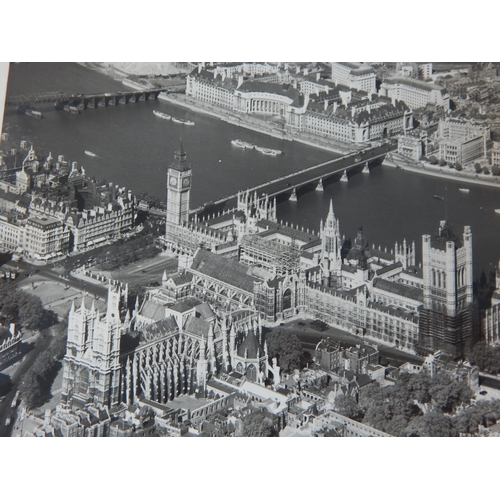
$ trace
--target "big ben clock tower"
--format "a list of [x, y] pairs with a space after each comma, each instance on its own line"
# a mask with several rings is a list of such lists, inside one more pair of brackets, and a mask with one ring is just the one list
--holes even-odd
[[166, 241], [173, 242], [177, 227], [189, 220], [189, 211], [192, 171], [190, 166], [186, 161], [186, 155], [181, 140], [180, 149], [175, 152], [174, 156], [174, 160], [168, 169], [167, 173], [166, 226]]

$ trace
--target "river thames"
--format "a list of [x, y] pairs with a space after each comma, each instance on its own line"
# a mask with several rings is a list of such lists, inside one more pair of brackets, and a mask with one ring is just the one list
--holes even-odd
[[[165, 173], [181, 138], [193, 171], [192, 208], [237, 191], [336, 157], [333, 153], [297, 143], [275, 139], [163, 101], [152, 101], [87, 110], [78, 115], [57, 111], [45, 112], [42, 121], [23, 115], [6, 115], [3, 128], [16, 140], [26, 139], [32, 143], [37, 151], [59, 155], [84, 166], [88, 174], [130, 188], [136, 193], [146, 191], [161, 198], [165, 196]], [[474, 273], [476, 277], [500, 260], [500, 215], [493, 211], [500, 206], [500, 188], [471, 185], [378, 165], [369, 174], [359, 173], [351, 176], [348, 183], [334, 182], [325, 186], [325, 192], [310, 191], [300, 196], [296, 202], [286, 201], [278, 204], [278, 218], [318, 231], [320, 219], [326, 217], [331, 198], [343, 235], [355, 238], [358, 227], [362, 226], [369, 243], [392, 249], [395, 241], [416, 241], [419, 260], [422, 234], [434, 234], [440, 220], [446, 217], [459, 234], [465, 225], [472, 226], [474, 255]], [[57, 91], [76, 93], [107, 92], [129, 89], [119, 82], [74, 63], [24, 63], [11, 65], [8, 91], [9, 95]], [[254, 150], [242, 150], [231, 145], [231, 140], [236, 138], [265, 147], [283, 150], [285, 154], [274, 157], [266, 156]], [[151, 113], [154, 109], [197, 123], [193, 128], [160, 119]], [[470, 187], [470, 193], [459, 192], [459, 187]], [[85, 156], [84, 150], [92, 151], [97, 157]], [[446, 203], [432, 195], [447, 197]]]

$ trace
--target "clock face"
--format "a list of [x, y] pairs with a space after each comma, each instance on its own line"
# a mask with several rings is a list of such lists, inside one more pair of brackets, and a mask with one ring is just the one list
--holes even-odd
[[182, 183], [184, 187], [185, 187], [189, 186], [190, 182], [190, 179], [186, 177], [186, 178], [183, 179]]
[[175, 186], [177, 185], [177, 178], [175, 177], [170, 177], [170, 181], [169, 179], [170, 185]]

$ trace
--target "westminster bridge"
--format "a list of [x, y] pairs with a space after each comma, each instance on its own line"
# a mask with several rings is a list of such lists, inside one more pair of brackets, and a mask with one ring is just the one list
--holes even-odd
[[[397, 144], [386, 143], [379, 146], [314, 165], [293, 173], [285, 175], [247, 189], [249, 193], [257, 192], [258, 198], [266, 195], [270, 198], [277, 197], [277, 202], [287, 200], [296, 201], [300, 194], [314, 189], [322, 191], [325, 184], [338, 180], [342, 182], [348, 182], [350, 170], [361, 171], [368, 173], [371, 167], [380, 164], [388, 153], [397, 149]], [[234, 209], [238, 194], [233, 194], [205, 204], [189, 211], [192, 214], [205, 215]]]
[[[385, 143], [378, 146], [305, 168], [301, 170], [248, 188], [249, 193], [257, 192], [259, 198], [266, 195], [270, 198], [276, 197], [278, 202], [286, 200], [295, 201], [302, 194], [313, 189], [322, 191], [325, 184], [337, 181], [348, 182], [351, 170], [368, 173], [373, 166], [380, 164], [388, 153], [397, 149], [397, 144]], [[205, 203], [205, 204], [190, 210], [191, 215], [197, 214], [198, 217], [212, 216], [236, 209], [238, 193]], [[157, 217], [166, 217], [165, 210], [152, 208], [147, 210], [150, 215]]]

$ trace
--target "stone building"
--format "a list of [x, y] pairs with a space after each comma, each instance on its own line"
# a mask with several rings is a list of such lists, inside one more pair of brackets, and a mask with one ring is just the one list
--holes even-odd
[[[415, 243], [396, 244], [393, 251], [368, 246], [361, 227], [350, 248], [342, 235], [331, 204], [325, 222], [321, 221], [318, 234], [275, 221], [275, 202], [249, 193], [239, 193], [237, 209], [220, 217], [204, 220], [197, 226], [190, 221], [169, 225], [173, 241], [165, 240], [166, 247], [180, 253], [180, 271], [187, 294], [191, 275], [191, 294], [227, 314], [243, 309], [255, 310], [267, 324], [302, 316], [313, 317], [356, 335], [391, 343], [400, 348], [425, 351], [441, 349], [457, 357], [475, 340], [475, 326], [472, 299], [472, 236], [470, 228], [465, 227], [463, 244], [452, 235], [446, 222], [441, 222], [438, 238], [423, 237], [423, 263], [417, 267]], [[213, 241], [216, 231], [232, 250], [224, 254]], [[166, 220], [179, 220], [180, 204], [174, 204]], [[197, 246], [180, 246], [178, 242], [190, 240], [195, 232]]]
[[428, 104], [448, 110], [450, 105], [450, 100], [449, 95], [444, 87], [428, 82], [406, 77], [385, 78], [380, 87], [379, 95], [384, 96], [405, 102], [411, 110], [416, 109], [425, 108]]
[[228, 76], [226, 71], [216, 68], [209, 70], [199, 68], [192, 71], [187, 78], [186, 95], [200, 102], [223, 110], [227, 109], [238, 114], [272, 118], [283, 131], [292, 135], [304, 133], [319, 137], [357, 143], [362, 143], [405, 132], [413, 127], [413, 116], [410, 108], [402, 101], [398, 103], [395, 98], [377, 96], [375, 86], [375, 74], [372, 69], [352, 63], [334, 63], [347, 72], [348, 77], [330, 81], [319, 79], [319, 71], [315, 78], [306, 71], [291, 78], [289, 72], [282, 78], [277, 77], [278, 73], [272, 73], [272, 78], [245, 78], [242, 73], [237, 75], [233, 72]]
[[376, 74], [373, 68], [367, 64], [347, 62], [342, 63], [336, 62], [331, 63], [332, 69], [331, 78], [335, 83], [359, 90], [375, 93], [376, 91]]

